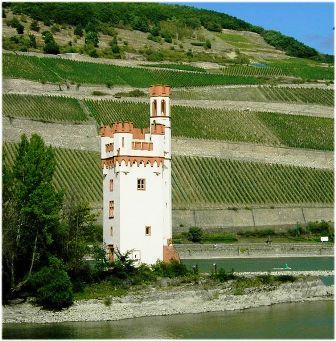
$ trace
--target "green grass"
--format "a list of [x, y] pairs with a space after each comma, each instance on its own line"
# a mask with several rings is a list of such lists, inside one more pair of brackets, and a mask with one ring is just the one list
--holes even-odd
[[[272, 113], [259, 113], [188, 107], [174, 105], [172, 109], [172, 135], [193, 138], [214, 139], [237, 142], [247, 142], [274, 145], [282, 145], [290, 147], [326, 150], [333, 150], [333, 119]], [[108, 100], [85, 100], [86, 104], [99, 125], [107, 125], [117, 121], [131, 121], [137, 126], [145, 128], [148, 124], [148, 105], [144, 103], [123, 102]]]
[[126, 289], [122, 287], [117, 287], [113, 285], [108, 281], [103, 281], [99, 283], [88, 284], [84, 286], [83, 291], [75, 293], [74, 298], [76, 300], [102, 299], [108, 297], [119, 297], [123, 296], [127, 294], [127, 289]]
[[10, 117], [20, 117], [51, 122], [66, 122], [79, 123], [87, 120], [88, 118], [85, 114], [79, 103], [76, 99], [56, 96], [37, 96], [21, 95], [5, 94], [3, 97], [3, 115]]
[[219, 100], [242, 101], [265, 102], [281, 102], [288, 103], [315, 104], [333, 106], [334, 104], [334, 92], [332, 89], [310, 88], [273, 87], [272, 86], [242, 87], [236, 88], [223, 88], [218, 91], [212, 91], [205, 89], [174, 89], [172, 97], [174, 99], [199, 100]]
[[[178, 209], [216, 207], [241, 206], [265, 204], [269, 205], [276, 204], [291, 204], [296, 205], [316, 203], [321, 204], [333, 204], [333, 171], [314, 169], [310, 168], [226, 160], [214, 158], [188, 157], [173, 157], [172, 168], [172, 188], [173, 208]], [[57, 166], [54, 178], [54, 184], [57, 189], [64, 188], [68, 196], [72, 195], [75, 200], [85, 200], [100, 208], [102, 204], [102, 173], [99, 154], [94, 152], [55, 148]], [[6, 163], [11, 165], [17, 154], [17, 144], [4, 143], [4, 158]]]
[[51, 58], [30, 56], [9, 54], [3, 54], [3, 76], [6, 78], [20, 78], [57, 83], [67, 81], [77, 83], [121, 85], [126, 85], [134, 87], [144, 88], [154, 84], [168, 84], [174, 87], [215, 85], [234, 84], [257, 84], [261, 81], [254, 77], [248, 77], [226, 76], [218, 74], [213, 74], [189, 72], [182, 72], [170, 70], [153, 70], [142, 68], [123, 67], [113, 65], [94, 63], [74, 61], [58, 58]]
[[311, 117], [295, 115], [283, 115], [275, 113], [257, 113], [259, 119], [264, 122], [267, 127], [273, 131], [275, 135], [279, 138], [284, 145], [297, 148], [305, 148], [325, 150], [334, 150], [334, 120], [330, 118]]
[[248, 38], [242, 35], [236, 34], [225, 33], [221, 33], [220, 35], [219, 33], [219, 37], [225, 41], [225, 42], [232, 43], [249, 43], [250, 45], [251, 41]]

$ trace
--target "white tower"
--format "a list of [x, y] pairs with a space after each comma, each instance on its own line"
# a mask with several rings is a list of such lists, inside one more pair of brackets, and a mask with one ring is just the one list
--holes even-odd
[[101, 127], [101, 155], [103, 171], [103, 238], [110, 260], [114, 260], [114, 253], [117, 248], [123, 254], [131, 250], [131, 257], [139, 263], [153, 264], [158, 260], [168, 261], [179, 258], [172, 245], [172, 232], [171, 173], [171, 141], [170, 118], [170, 87], [158, 85], [150, 87], [150, 127], [143, 129], [135, 128], [131, 122], [121, 123], [117, 122], [110, 126]]

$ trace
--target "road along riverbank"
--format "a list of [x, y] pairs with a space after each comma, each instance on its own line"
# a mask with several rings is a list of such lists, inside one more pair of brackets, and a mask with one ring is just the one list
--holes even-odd
[[29, 302], [3, 306], [3, 323], [48, 323], [82, 321], [106, 321], [119, 320], [140, 317], [192, 313], [215, 312], [238, 310], [289, 302], [300, 302], [316, 300], [331, 300], [333, 296], [333, 286], [325, 286], [319, 278], [298, 278], [294, 283], [284, 283], [277, 286], [270, 284], [259, 287], [248, 288], [241, 292], [236, 292], [232, 281], [227, 282], [213, 286], [209, 286], [205, 284], [184, 284], [174, 287], [168, 285], [160, 288], [148, 287], [135, 293], [131, 293], [123, 297], [112, 298], [109, 305], [104, 304], [104, 300], [95, 300], [77, 301], [70, 308], [55, 312], [44, 310]]

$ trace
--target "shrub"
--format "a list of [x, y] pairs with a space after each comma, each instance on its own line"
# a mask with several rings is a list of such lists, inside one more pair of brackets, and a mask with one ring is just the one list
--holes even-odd
[[204, 45], [205, 48], [207, 49], [211, 49], [212, 45], [211, 46], [211, 41], [208, 39], [207, 39]]
[[187, 237], [188, 240], [194, 242], [194, 243], [198, 243], [202, 242], [203, 236], [203, 230], [201, 228], [197, 227], [191, 227], [188, 232]]
[[45, 54], [58, 54], [60, 53], [60, 49], [58, 44], [54, 41], [50, 41], [46, 43], [43, 49]]
[[220, 282], [224, 282], [235, 279], [236, 277], [233, 272], [234, 272], [233, 269], [229, 272], [227, 273], [224, 268], [220, 268], [218, 272], [219, 273], [214, 273], [211, 275], [212, 277], [213, 278], [220, 281]]
[[328, 235], [330, 231], [329, 231], [330, 229], [329, 224], [325, 221], [322, 220], [321, 222], [312, 222], [308, 223], [307, 228], [308, 231], [314, 234], [323, 234]]
[[30, 29], [34, 31], [39, 32], [40, 28], [37, 21], [35, 20], [31, 23], [30, 28]]
[[278, 276], [274, 276], [275, 280], [279, 281], [280, 282], [292, 282], [296, 281], [296, 277], [292, 275], [276, 275]]
[[165, 262], [159, 261], [155, 264], [152, 267], [153, 272], [158, 276], [163, 277], [167, 277], [171, 278], [184, 276], [188, 274], [189, 272], [185, 264], [183, 264], [175, 260], [171, 260], [170, 262]]
[[54, 257], [49, 257], [49, 266], [44, 267], [39, 271], [32, 275], [29, 281], [29, 285], [33, 292], [36, 298], [36, 302], [43, 307], [48, 309], [57, 310], [70, 306], [73, 302], [73, 294], [71, 281], [66, 271], [61, 260]]

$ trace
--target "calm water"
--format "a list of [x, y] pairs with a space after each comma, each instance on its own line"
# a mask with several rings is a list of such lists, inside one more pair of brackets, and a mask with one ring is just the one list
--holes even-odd
[[118, 321], [102, 322], [69, 323], [41, 325], [35, 324], [3, 325], [3, 338], [59, 338], [85, 338], [89, 339], [116, 338], [186, 338], [192, 339], [211, 338], [215, 339], [234, 338], [280, 338], [329, 339], [333, 338], [334, 330], [333, 324], [334, 318], [332, 301], [313, 302], [290, 304], [282, 304], [266, 307], [251, 309], [243, 311], [178, 315], [159, 317], [149, 317]]
[[217, 266], [217, 269], [223, 268], [229, 272], [232, 268], [236, 271], [244, 272], [269, 271], [275, 268], [283, 268], [287, 264], [293, 271], [306, 270], [334, 270], [334, 261], [333, 257], [280, 257], [275, 258], [237, 258], [215, 259], [186, 259], [182, 261], [190, 268], [194, 265], [198, 265], [200, 271], [205, 272], [211, 272], [214, 262]]

